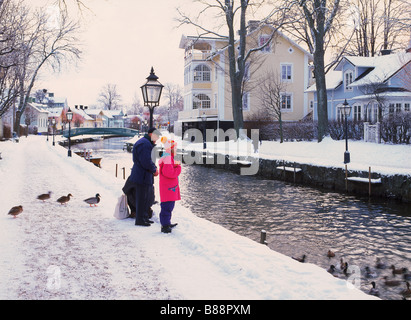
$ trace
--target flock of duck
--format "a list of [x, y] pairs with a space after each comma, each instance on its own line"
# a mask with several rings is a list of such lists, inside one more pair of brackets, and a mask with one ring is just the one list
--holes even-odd
[[[86, 199], [82, 200], [91, 206], [97, 206], [97, 205], [100, 201], [101, 196], [97, 193], [94, 197], [90, 197]], [[19, 206], [14, 206], [9, 210], [8, 215], [12, 215], [15, 219], [22, 211], [23, 213], [23, 206], [21, 205], [17, 205]], [[70, 200], [70, 198], [74, 196], [70, 192], [67, 196], [63, 196], [59, 197], [56, 201], [62, 205], [66, 205]], [[51, 197], [52, 192], [50, 191], [47, 193], [41, 194], [36, 198], [44, 202], [50, 199]]]
[[[375, 271], [378, 270], [391, 269], [392, 278], [386, 275], [382, 277], [384, 286], [389, 287], [397, 287], [405, 284], [406, 288], [398, 292], [402, 297], [402, 299], [411, 298], [411, 292], [409, 280], [411, 280], [411, 274], [407, 268], [396, 268], [393, 264], [389, 267], [378, 258], [377, 259], [374, 270], [368, 266], [364, 267], [364, 272], [365, 278], [370, 279], [376, 279], [371, 282], [371, 287], [368, 293], [375, 296], [380, 296], [376, 281], [379, 276], [379, 272]], [[336, 277], [342, 276], [347, 278], [351, 275], [348, 267], [348, 263], [343, 261], [342, 257], [339, 264], [331, 264], [327, 271]], [[303, 263], [306, 261], [306, 254], [301, 257], [292, 257], [293, 259]], [[335, 257], [335, 253], [328, 249], [327, 256], [330, 259]], [[396, 276], [400, 276], [397, 279]], [[402, 278], [401, 280], [398, 279]]]
[[[397, 269], [393, 264], [390, 267], [393, 278], [386, 276], [383, 277], [384, 281], [383, 284], [388, 287], [396, 287], [405, 283], [407, 289], [403, 289], [400, 293], [404, 299], [411, 298], [411, 292], [409, 280], [411, 280], [411, 274], [406, 267]], [[339, 264], [331, 264], [327, 271], [336, 277], [342, 275], [346, 277], [350, 276], [348, 265], [348, 263], [343, 261], [342, 257]], [[364, 267], [365, 277], [369, 279], [374, 279], [378, 278], [378, 273], [370, 268], [369, 266]], [[101, 196], [98, 193], [93, 197], [82, 200], [91, 206], [96, 206], [100, 201]], [[23, 207], [20, 205], [11, 208], [8, 214], [13, 216], [15, 218], [23, 211]], [[70, 192], [67, 196], [61, 196], [56, 201], [62, 205], [66, 205], [73, 196]], [[371, 282], [372, 287], [368, 293], [375, 296], [379, 296], [380, 294], [375, 281]], [[375, 268], [379, 270], [388, 269], [388, 266], [382, 262], [378, 257]], [[39, 195], [37, 199], [44, 202], [50, 199], [52, 191], [44, 194]], [[306, 259], [306, 254], [301, 257], [291, 257], [294, 259], [302, 263], [304, 263]], [[328, 249], [327, 256], [330, 259], [335, 257], [335, 253]], [[398, 280], [397, 275], [402, 276], [402, 280]]]

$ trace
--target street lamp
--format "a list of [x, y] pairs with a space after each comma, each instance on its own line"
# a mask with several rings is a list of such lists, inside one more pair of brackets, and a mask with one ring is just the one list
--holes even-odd
[[47, 123], [47, 143], [49, 140], [49, 131], [50, 121], [48, 118]]
[[51, 123], [52, 121], [53, 136], [53, 141], [52, 145], [55, 146], [55, 131], [56, 119], [54, 118], [52, 118]]
[[204, 111], [202, 116], [201, 116], [203, 127], [203, 149], [206, 150], [206, 126], [207, 116]]
[[344, 163], [346, 164], [350, 162], [350, 154], [348, 150], [348, 124], [347, 119], [351, 112], [352, 107], [348, 104], [346, 98], [343, 104], [343, 107], [341, 107], [342, 114], [345, 116], [345, 134], [346, 146], [346, 150], [344, 154]]
[[141, 87], [144, 103], [144, 107], [145, 106], [149, 107], [150, 115], [150, 128], [153, 127], [153, 112], [155, 107], [159, 105], [159, 103], [163, 87], [165, 87], [158, 81], [158, 77], [155, 74], [152, 66], [150, 75], [146, 78], [147, 82]]
[[71, 122], [73, 118], [73, 113], [70, 108], [69, 108], [66, 115], [69, 123], [69, 129], [68, 146], [68, 157], [70, 157], [72, 156], [71, 147], [71, 138], [70, 140], [71, 132]]

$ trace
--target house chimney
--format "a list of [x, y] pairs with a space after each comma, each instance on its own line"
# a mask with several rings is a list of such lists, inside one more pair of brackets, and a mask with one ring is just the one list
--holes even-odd
[[391, 50], [389, 49], [382, 49], [380, 52], [382, 56], [391, 54]]
[[256, 20], [249, 20], [248, 23], [248, 33], [250, 33], [257, 29], [259, 25], [260, 21]]

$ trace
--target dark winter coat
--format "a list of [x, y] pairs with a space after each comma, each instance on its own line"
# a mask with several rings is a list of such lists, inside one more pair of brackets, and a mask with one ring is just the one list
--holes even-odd
[[134, 144], [133, 149], [133, 162], [134, 164], [129, 178], [131, 182], [139, 184], [151, 185], [154, 183], [154, 179], [153, 175], [157, 169], [155, 164], [152, 160], [151, 156], [154, 145], [148, 135], [146, 135], [140, 139]]

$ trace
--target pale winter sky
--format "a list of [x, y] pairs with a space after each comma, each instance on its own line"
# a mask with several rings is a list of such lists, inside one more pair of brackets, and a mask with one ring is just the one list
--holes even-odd
[[[131, 104], [136, 93], [141, 100], [140, 86], [144, 84], [152, 66], [161, 83], [176, 83], [183, 87], [184, 60], [183, 62], [184, 50], [179, 48], [179, 44], [182, 34], [195, 34], [195, 30], [190, 27], [177, 28], [178, 23], [173, 20], [177, 17], [176, 7], [182, 6], [184, 10], [192, 8], [192, 0], [81, 0], [90, 10], [83, 10], [83, 21], [86, 30], [80, 36], [83, 43], [83, 59], [76, 67], [72, 65], [62, 69], [59, 74], [43, 71], [33, 90], [46, 88], [58, 97], [66, 97], [70, 107], [79, 104], [91, 106], [97, 104], [98, 96], [103, 86], [109, 83], [116, 84], [124, 104]], [[49, 11], [53, 12], [53, 5], [57, 0], [31, 0], [26, 3], [35, 6], [47, 3]], [[75, 0], [66, 0], [67, 4]]]

